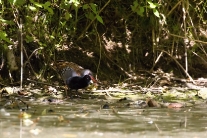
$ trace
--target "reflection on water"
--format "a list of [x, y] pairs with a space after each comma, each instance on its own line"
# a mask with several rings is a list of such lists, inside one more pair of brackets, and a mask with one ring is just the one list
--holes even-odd
[[103, 101], [89, 100], [73, 100], [59, 104], [48, 104], [42, 105], [34, 102], [26, 113], [33, 115], [28, 119], [20, 119], [19, 117], [20, 111], [16, 109], [1, 109], [0, 114], [0, 130], [1, 138], [26, 138], [30, 137], [59, 138], [64, 138], [85, 137], [83, 138], [100, 137], [104, 138], [117, 137], [121, 138], [130, 137], [146, 137], [144, 138], [156, 137], [207, 137], [207, 115], [206, 108], [196, 107], [198, 108], [192, 108], [188, 107], [179, 109], [179, 110], [163, 108], [148, 108], [144, 109], [130, 108], [124, 105], [117, 104], [110, 105], [110, 109], [101, 109], [104, 103]]

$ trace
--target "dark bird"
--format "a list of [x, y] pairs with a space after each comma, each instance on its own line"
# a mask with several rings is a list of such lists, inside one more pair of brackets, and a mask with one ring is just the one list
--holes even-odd
[[79, 89], [85, 88], [91, 83], [93, 83], [90, 75], [86, 75], [82, 76], [77, 76], [71, 77], [66, 80], [66, 85], [67, 83], [68, 88], [72, 89], [70, 90], [75, 89], [77, 91]]
[[90, 70], [86, 69], [83, 70], [80, 75], [77, 73], [71, 68], [68, 67], [63, 70], [61, 75], [63, 80], [64, 80], [65, 84], [72, 90], [73, 89], [77, 90], [80, 89], [85, 88], [91, 83], [95, 82], [97, 81], [93, 78], [92, 73]]
[[94, 79], [93, 74], [89, 69], [85, 69], [72, 62], [64, 62], [64, 64], [61, 64], [59, 63], [58, 67], [61, 68], [61, 76], [63, 80], [67, 86], [70, 90], [70, 91], [74, 89], [76, 90], [85, 88], [91, 84], [91, 83], [96, 82], [97, 82], [95, 78]]

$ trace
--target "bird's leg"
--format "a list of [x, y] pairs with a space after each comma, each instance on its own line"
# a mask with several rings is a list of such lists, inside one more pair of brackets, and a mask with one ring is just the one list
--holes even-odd
[[78, 95], [76, 95], [77, 89], [76, 91], [72, 91], [74, 90], [70, 88], [69, 90], [69, 94], [66, 96], [69, 97], [71, 99], [72, 99], [76, 96]]
[[[67, 97], [71, 98], [71, 95], [72, 89], [69, 88], [67, 92]], [[68, 93], [69, 90], [69, 95]]]
[[68, 89], [66, 84], [65, 86], [65, 95], [67, 98], [68, 94]]

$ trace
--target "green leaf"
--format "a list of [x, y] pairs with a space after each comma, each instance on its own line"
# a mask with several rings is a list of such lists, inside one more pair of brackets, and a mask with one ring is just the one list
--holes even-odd
[[7, 20], [6, 20], [2, 18], [1, 17], [0, 22], [7, 24], [14, 25], [14, 22], [10, 20], [11, 21]]
[[138, 6], [138, 2], [136, 1], [134, 1], [133, 4], [133, 6], [131, 6], [133, 12], [136, 12], [136, 10]]
[[45, 7], [49, 7], [51, 4], [48, 0], [44, 5]]
[[84, 4], [83, 7], [83, 9], [88, 9], [89, 7], [89, 5], [88, 4]]
[[28, 43], [33, 42], [34, 41], [33, 37], [32, 37], [28, 35], [26, 35], [26, 37], [25, 41]]
[[7, 35], [6, 32], [2, 31], [0, 31], [0, 40], [3, 40], [11, 44], [13, 44], [9, 39], [8, 37], [7, 39]]
[[149, 8], [153, 9], [160, 6], [158, 5], [160, 4], [154, 3], [152, 3], [152, 2], [148, 0], [147, 3], [148, 1], [149, 7]]
[[98, 15], [96, 15], [97, 20], [101, 23], [104, 24], [103, 21], [102, 17]]
[[50, 36], [51, 39], [55, 39], [55, 36], [51, 35]]
[[60, 22], [60, 23], [62, 26], [63, 28], [65, 26], [66, 22], [65, 20], [64, 22]]
[[37, 8], [33, 6], [28, 6], [28, 8], [32, 11], [37, 11]]
[[155, 6], [154, 3], [148, 1], [149, 7], [153, 9], [156, 8], [156, 4]]
[[54, 14], [53, 9], [49, 7], [51, 4], [49, 1], [44, 4], [43, 5], [44, 9], [46, 9], [50, 14]]
[[92, 3], [88, 4], [91, 6], [92, 10], [95, 14], [97, 14], [96, 5]]
[[159, 14], [159, 12], [155, 9], [153, 9], [153, 12], [155, 16], [160, 17]]
[[36, 6], [40, 8], [44, 7], [43, 6], [43, 4], [36, 2], [33, 1], [35, 0], [30, 0], [30, 2], [34, 4]]
[[134, 1], [133, 4], [133, 6], [131, 6], [132, 11], [137, 13], [138, 15], [143, 16], [144, 11], [144, 7], [140, 6], [139, 5], [137, 1]]
[[95, 18], [94, 13], [93, 15], [90, 11], [90, 13], [86, 13], [85, 16], [89, 19], [93, 20]]
[[136, 8], [138, 5], [139, 5], [137, 1], [134, 1], [133, 4]]
[[47, 10], [50, 14], [54, 14], [53, 10], [51, 9], [53, 8], [47, 8]]
[[10, 0], [8, 1], [14, 5], [22, 6], [22, 5], [26, 3], [26, 1], [24, 0]]
[[80, 4], [79, 0], [70, 0], [69, 3], [73, 3], [75, 7], [78, 7], [79, 3]]
[[137, 14], [141, 16], [143, 16], [144, 11], [144, 7], [139, 7], [138, 11], [137, 9]]
[[38, 3], [34, 3], [34, 5], [40, 8], [44, 7], [41, 5], [43, 4]]
[[65, 19], [67, 20], [71, 18], [73, 16], [68, 12], [66, 12], [65, 15]]

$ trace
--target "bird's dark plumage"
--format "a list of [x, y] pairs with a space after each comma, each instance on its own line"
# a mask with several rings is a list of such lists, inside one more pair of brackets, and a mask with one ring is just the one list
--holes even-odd
[[94, 79], [92, 72], [88, 69], [84, 69], [84, 68], [72, 62], [62, 61], [58, 62], [57, 62], [54, 64], [56, 69], [60, 71], [61, 76], [64, 82], [68, 87], [71, 91], [73, 89], [77, 90], [79, 89], [86, 88], [90, 83], [97, 82], [96, 79]]
[[76, 90], [84, 88], [88, 86], [91, 82], [91, 77], [88, 75], [84, 75], [86, 76], [74, 76], [67, 79], [66, 82], [67, 86], [71, 89], [75, 89]]
[[72, 90], [73, 89], [77, 90], [79, 89], [86, 88], [91, 82], [92, 84], [94, 80], [95, 82], [95, 80], [92, 75], [92, 73], [89, 69], [85, 69], [81, 71], [80, 75], [73, 70], [72, 68], [68, 67], [62, 70], [61, 76], [65, 83], [68, 87], [69, 88]]

